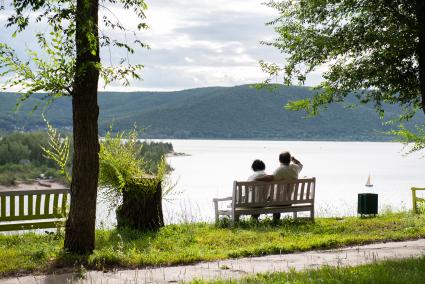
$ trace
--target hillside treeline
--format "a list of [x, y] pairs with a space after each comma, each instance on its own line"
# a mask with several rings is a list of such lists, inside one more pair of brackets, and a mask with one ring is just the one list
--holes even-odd
[[[212, 87], [169, 92], [131, 92], [127, 93], [107, 92], [99, 93], [99, 131], [104, 135], [114, 120], [114, 131], [123, 131], [135, 123], [145, 130], [139, 134], [144, 138], [171, 139], [262, 139], [285, 140], [372, 141], [387, 141], [394, 138], [384, 133], [391, 127], [383, 124], [372, 104], [361, 105], [355, 108], [351, 107], [358, 102], [352, 98], [341, 104], [330, 105], [327, 111], [321, 113], [316, 117], [307, 119], [305, 113], [286, 110], [282, 107], [289, 101], [311, 97], [315, 92], [308, 87], [279, 86], [271, 92], [265, 89], [259, 90], [244, 85], [232, 87]], [[21, 130], [39, 130], [46, 127], [41, 115], [42, 107], [31, 113], [31, 109], [36, 105], [42, 103], [35, 96], [23, 104], [18, 113], [12, 112], [18, 96], [10, 93], [0, 93], [0, 131]], [[46, 108], [46, 116], [56, 127], [72, 132], [71, 105], [70, 97], [62, 97]], [[397, 117], [401, 110], [398, 106], [385, 105], [385, 119], [389, 120]], [[419, 122], [415, 117], [407, 126]]]
[[[41, 131], [36, 131], [32, 132], [15, 132], [8, 134], [4, 134], [0, 135], [0, 185], [13, 185], [17, 180], [26, 181], [42, 177], [55, 179], [59, 181], [64, 181], [58, 170], [57, 165], [51, 160], [44, 157], [42, 147], [48, 148], [49, 140], [48, 133]], [[140, 142], [142, 147], [141, 155], [145, 161], [145, 170], [151, 173], [155, 173], [156, 166], [162, 156], [173, 151], [172, 143], [152, 142]]]

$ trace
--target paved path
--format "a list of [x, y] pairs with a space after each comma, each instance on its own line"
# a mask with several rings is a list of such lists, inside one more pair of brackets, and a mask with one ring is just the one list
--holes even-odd
[[339, 249], [313, 251], [298, 253], [235, 259], [211, 262], [206, 262], [193, 265], [168, 267], [151, 269], [129, 270], [123, 270], [105, 273], [97, 271], [88, 271], [85, 279], [80, 279], [74, 274], [49, 275], [41, 276], [29, 276], [17, 278], [1, 279], [0, 283], [122, 283], [174, 283], [182, 281], [189, 281], [195, 278], [211, 279], [216, 278], [237, 278], [256, 273], [280, 271], [287, 271], [291, 268], [298, 270], [309, 268], [317, 268], [324, 265], [339, 266], [351, 266], [369, 263], [380, 260], [412, 257], [425, 255], [425, 239], [412, 241], [380, 243], [371, 245], [350, 247]]

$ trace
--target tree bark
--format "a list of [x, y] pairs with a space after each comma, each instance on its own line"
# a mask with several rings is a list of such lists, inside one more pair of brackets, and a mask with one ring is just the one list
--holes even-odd
[[152, 192], [152, 188], [148, 188], [151, 186], [138, 184], [130, 186], [123, 191], [123, 203], [116, 209], [117, 217], [117, 227], [121, 228], [126, 227], [133, 229], [148, 231], [154, 231], [164, 226], [162, 206], [162, 190], [161, 183], [158, 182]]
[[76, 71], [74, 81], [72, 99], [74, 148], [72, 174], [70, 210], [66, 226], [64, 249], [71, 252], [83, 254], [92, 252], [95, 246], [95, 232], [96, 204], [99, 168], [98, 113], [97, 92], [99, 73], [98, 67], [100, 63], [98, 33], [98, 0], [77, 0], [76, 21]]
[[419, 41], [417, 50], [418, 54], [419, 76], [419, 87], [421, 95], [421, 106], [425, 115], [425, 0], [416, 0], [416, 15], [417, 21], [418, 35]]

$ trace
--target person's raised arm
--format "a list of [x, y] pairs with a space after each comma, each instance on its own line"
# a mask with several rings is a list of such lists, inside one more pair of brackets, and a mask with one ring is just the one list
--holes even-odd
[[297, 165], [299, 169], [298, 168], [298, 172], [302, 170], [303, 166], [301, 162], [294, 157], [292, 155], [291, 160], [293, 163], [293, 164]]
[[294, 157], [291, 158], [291, 159], [294, 164], [301, 165], [302, 167], [302, 163]]

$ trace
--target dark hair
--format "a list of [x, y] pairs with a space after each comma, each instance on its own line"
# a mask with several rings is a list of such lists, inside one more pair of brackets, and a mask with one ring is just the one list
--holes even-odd
[[253, 171], [260, 171], [265, 170], [265, 165], [263, 161], [256, 159], [257, 160], [253, 160], [255, 161], [253, 162], [251, 167]]
[[279, 159], [280, 163], [281, 163], [285, 165], [289, 165], [291, 160], [291, 154], [288, 152], [283, 152], [279, 155]]

